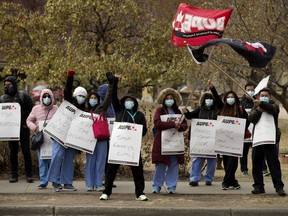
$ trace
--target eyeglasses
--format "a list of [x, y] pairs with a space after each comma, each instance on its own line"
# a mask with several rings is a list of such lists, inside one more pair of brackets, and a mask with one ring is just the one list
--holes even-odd
[[43, 95], [43, 98], [47, 98], [45, 97], [51, 98], [50, 95]]

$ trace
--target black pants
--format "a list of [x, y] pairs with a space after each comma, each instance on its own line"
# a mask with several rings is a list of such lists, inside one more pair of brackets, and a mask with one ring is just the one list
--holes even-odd
[[223, 155], [223, 162], [224, 166], [225, 174], [222, 184], [224, 186], [234, 186], [238, 184], [238, 182], [235, 177], [235, 175], [238, 165], [238, 157], [229, 156]]
[[17, 178], [18, 178], [18, 160], [19, 142], [21, 143], [20, 144], [22, 152], [24, 159], [24, 163], [25, 167], [26, 177], [33, 177], [32, 166], [32, 161], [30, 149], [30, 132], [29, 128], [21, 127], [20, 132], [20, 141], [13, 141], [9, 141], [10, 157], [11, 173], [12, 177]]
[[261, 145], [254, 147], [253, 146], [252, 153], [253, 166], [252, 171], [254, 182], [253, 187], [256, 189], [264, 189], [264, 183], [262, 169], [263, 165], [262, 164], [265, 157], [266, 157], [267, 163], [271, 174], [272, 180], [274, 187], [276, 190], [283, 189], [284, 185], [281, 179], [282, 177], [280, 163], [278, 157], [278, 153], [277, 146], [272, 144], [267, 144], [265, 145]]
[[241, 172], [246, 172], [244, 171], [248, 172], [248, 157], [249, 149], [252, 145], [252, 142], [249, 142], [245, 143], [244, 141], [243, 150], [242, 157], [240, 157], [240, 166]]
[[[145, 183], [144, 179], [143, 170], [143, 165], [141, 155], [140, 157], [139, 166], [130, 166], [133, 176], [135, 187], [135, 191], [136, 197], [140, 197], [139, 196], [144, 194]], [[108, 169], [106, 174], [105, 183], [105, 189], [103, 192], [103, 193], [108, 195], [109, 197], [112, 193], [112, 189], [113, 185], [118, 169], [120, 165], [118, 164], [108, 164]]]

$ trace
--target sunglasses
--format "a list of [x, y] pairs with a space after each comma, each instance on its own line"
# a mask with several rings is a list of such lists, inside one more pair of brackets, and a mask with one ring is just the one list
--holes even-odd
[[45, 97], [51, 98], [50, 95], [43, 95], [43, 98], [47, 98]]

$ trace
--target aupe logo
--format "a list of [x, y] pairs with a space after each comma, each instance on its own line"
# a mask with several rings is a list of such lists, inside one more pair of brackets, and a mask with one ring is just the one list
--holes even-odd
[[223, 118], [222, 123], [236, 125], [240, 125], [240, 122], [238, 120], [224, 119]]
[[2, 110], [15, 110], [16, 108], [16, 106], [12, 105], [4, 105], [6, 106], [2, 106]]
[[203, 126], [214, 127], [214, 124], [211, 122], [198, 122], [197, 121], [196, 126]]
[[137, 131], [136, 127], [135, 126], [125, 125], [121, 125], [117, 128], [123, 130], [128, 130]]

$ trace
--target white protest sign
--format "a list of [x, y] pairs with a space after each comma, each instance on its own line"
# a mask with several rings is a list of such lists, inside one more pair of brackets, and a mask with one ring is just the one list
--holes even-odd
[[269, 114], [266, 112], [262, 112], [261, 116], [259, 120], [255, 126], [254, 129], [253, 143], [252, 146], [254, 147], [259, 145], [268, 144], [275, 144], [276, 142], [276, 129], [273, 115]]
[[[52, 140], [45, 132], [44, 135], [44, 143], [41, 145], [40, 150], [40, 159], [51, 159], [52, 157]], [[44, 120], [40, 121], [39, 122], [39, 129], [40, 131], [43, 130], [44, 126]], [[45, 124], [48, 125], [46, 124], [50, 121], [48, 120], [47, 119]]]
[[[162, 130], [161, 135], [161, 154], [163, 155], [167, 155], [184, 154], [184, 139], [183, 132], [179, 132], [174, 128], [170, 128], [172, 129]], [[162, 122], [169, 122], [179, 120], [181, 121], [182, 119], [181, 120], [182, 115], [180, 114], [169, 114], [167, 115], [161, 115], [160, 117]]]
[[[250, 138], [248, 138], [244, 139], [244, 143], [252, 143], [253, 142], [253, 138], [252, 134]], [[250, 131], [251, 135], [253, 130], [254, 124], [250, 122], [248, 129]], [[251, 110], [252, 109], [245, 109], [248, 115], [250, 114]]]
[[110, 144], [108, 158], [108, 163], [119, 164], [138, 166], [139, 164], [141, 145], [142, 141], [142, 137], [143, 125], [136, 124], [124, 122], [114, 122], [113, 132], [110, 138]]
[[19, 104], [17, 103], [0, 103], [0, 141], [12, 141], [19, 140], [20, 138], [21, 115], [21, 108]]
[[192, 119], [191, 123], [190, 146], [190, 153], [192, 156], [210, 158], [216, 158], [217, 156], [215, 153], [215, 140], [216, 128], [217, 120], [203, 119]]
[[256, 86], [254, 95], [257, 95], [259, 92], [261, 90], [266, 87], [267, 87], [269, 81], [270, 75], [260, 81], [258, 85]]
[[46, 127], [45, 126], [44, 132], [54, 139], [59, 143], [66, 147], [64, 143], [65, 143], [68, 132], [72, 121], [75, 116], [79, 117], [79, 115], [82, 111], [77, 108], [73, 105], [67, 101], [63, 101], [60, 106], [57, 110], [56, 112], [50, 120]]
[[112, 134], [114, 123], [116, 119], [117, 118], [107, 118], [107, 123], [108, 121], [110, 136]]
[[244, 137], [244, 133], [245, 129], [246, 119], [240, 118], [231, 117], [223, 116], [217, 116], [217, 125], [216, 129], [215, 146], [215, 152], [220, 154], [241, 157], [243, 152]]
[[[93, 121], [91, 117], [91, 113], [86, 112], [82, 112], [79, 116], [74, 118], [72, 121], [64, 144], [69, 147], [92, 154], [94, 152], [97, 140], [95, 139], [92, 127]], [[94, 114], [95, 117], [98, 117], [99, 115]]]

